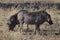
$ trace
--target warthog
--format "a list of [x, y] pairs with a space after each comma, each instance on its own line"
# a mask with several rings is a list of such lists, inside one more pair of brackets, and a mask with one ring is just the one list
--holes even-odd
[[51, 25], [54, 23], [52, 22], [50, 14], [49, 15], [46, 11], [42, 10], [37, 12], [29, 12], [26, 10], [22, 10], [18, 13], [17, 18], [20, 23], [20, 28], [21, 26], [20, 30], [21, 32], [22, 30], [21, 29], [23, 29], [23, 23], [26, 23], [27, 25], [27, 31], [29, 29], [28, 26], [28, 24], [35, 24], [36, 28], [35, 26], [35, 32], [34, 32], [35, 34], [37, 29], [37, 31], [41, 30], [39, 29], [39, 25], [43, 24], [45, 21], [49, 23]]

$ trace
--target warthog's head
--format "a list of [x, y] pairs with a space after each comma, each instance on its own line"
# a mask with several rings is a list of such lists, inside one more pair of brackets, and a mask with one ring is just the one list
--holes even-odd
[[52, 20], [49, 14], [47, 17], [47, 20], [46, 20], [51, 26], [53, 24]]

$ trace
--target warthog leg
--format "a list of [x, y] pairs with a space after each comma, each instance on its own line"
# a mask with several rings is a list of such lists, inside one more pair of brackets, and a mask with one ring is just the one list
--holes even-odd
[[35, 30], [34, 34], [37, 34], [35, 33], [40, 31], [39, 26], [39, 24], [35, 24]]
[[29, 29], [28, 23], [27, 25], [27, 31], [26, 29], [27, 33]]
[[20, 32], [24, 31], [23, 30], [23, 21], [21, 21], [20, 24]]

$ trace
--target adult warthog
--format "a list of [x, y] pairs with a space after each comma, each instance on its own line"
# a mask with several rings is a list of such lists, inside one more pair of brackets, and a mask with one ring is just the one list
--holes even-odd
[[[23, 23], [26, 23], [27, 25], [27, 31], [29, 29], [28, 26], [30, 24], [35, 24], [36, 28], [35, 26], [35, 32], [33, 33], [36, 33], [36, 29], [38, 31], [40, 31], [39, 26], [45, 22], [45, 21], [49, 23], [51, 26], [53, 23], [51, 19], [50, 14], [49, 14], [45, 11], [32, 12], [29, 12], [25, 10], [22, 10], [18, 13], [17, 18], [20, 23], [20, 27], [22, 27], [20, 29], [23, 29]], [[20, 30], [20, 31], [21, 31], [22, 30]]]

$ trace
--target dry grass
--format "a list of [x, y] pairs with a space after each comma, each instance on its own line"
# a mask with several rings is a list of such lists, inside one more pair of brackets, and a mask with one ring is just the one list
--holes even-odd
[[56, 3], [60, 3], [60, 0], [55, 1], [57, 0], [0, 0], [0, 2], [7, 3], [15, 3], [20, 2], [18, 3], [24, 2], [28, 2], [26, 1], [30, 2], [41, 1], [47, 2]]

